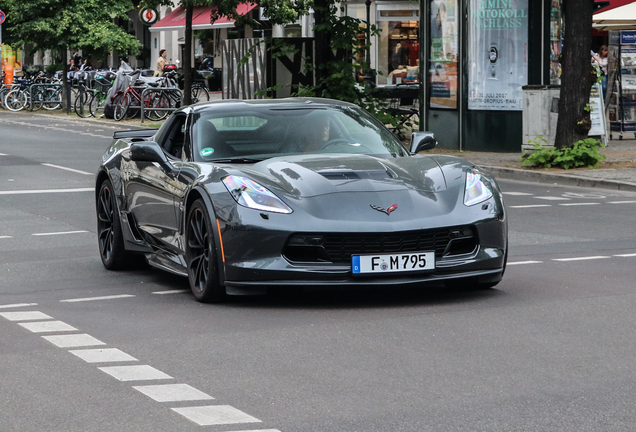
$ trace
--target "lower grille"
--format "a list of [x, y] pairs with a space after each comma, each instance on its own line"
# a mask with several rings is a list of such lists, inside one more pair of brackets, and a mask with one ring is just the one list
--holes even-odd
[[[307, 233], [294, 234], [287, 241], [283, 254], [290, 262], [316, 262], [351, 263], [351, 255], [374, 254], [385, 254], [405, 252], [428, 251], [435, 251], [436, 258], [452, 255], [469, 253], [477, 247], [477, 240], [472, 227], [452, 227], [436, 229], [391, 233], [329, 233], [325, 234]], [[449, 243], [455, 245], [459, 244], [457, 240], [461, 240], [462, 247], [449, 247]]]

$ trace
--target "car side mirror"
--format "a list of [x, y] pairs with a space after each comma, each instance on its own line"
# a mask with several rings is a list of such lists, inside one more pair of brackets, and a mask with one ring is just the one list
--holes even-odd
[[143, 141], [139, 142], [134, 142], [130, 148], [130, 160], [138, 162], [148, 162], [152, 163], [156, 162], [169, 171], [173, 168], [171, 164], [163, 151], [157, 143], [150, 141]]
[[417, 132], [413, 132], [411, 137], [410, 150], [411, 154], [416, 154], [420, 152], [433, 149], [437, 146], [437, 142], [434, 136], [433, 132], [427, 131], [419, 131]]

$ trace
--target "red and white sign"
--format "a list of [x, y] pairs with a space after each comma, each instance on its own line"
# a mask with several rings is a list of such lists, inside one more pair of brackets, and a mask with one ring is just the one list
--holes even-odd
[[154, 24], [158, 21], [159, 15], [158, 11], [156, 9], [152, 8], [144, 8], [140, 10], [139, 15], [140, 19], [144, 25], [150, 26]]

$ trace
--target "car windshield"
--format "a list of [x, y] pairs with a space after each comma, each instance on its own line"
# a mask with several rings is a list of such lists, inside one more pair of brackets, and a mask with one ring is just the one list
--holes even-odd
[[359, 108], [349, 106], [291, 107], [270, 105], [266, 108], [257, 106], [238, 110], [230, 109], [223, 112], [202, 112], [195, 115], [192, 129], [195, 159], [201, 161], [219, 161], [243, 163], [251, 163], [274, 157], [308, 154], [340, 153], [347, 154], [362, 154], [385, 158], [408, 156], [402, 143], [378, 121], [365, 111]]

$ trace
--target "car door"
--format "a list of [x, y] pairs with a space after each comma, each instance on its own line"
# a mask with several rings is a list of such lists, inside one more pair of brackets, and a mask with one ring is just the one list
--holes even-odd
[[132, 214], [140, 230], [145, 234], [146, 239], [158, 247], [177, 252], [179, 248], [178, 241], [178, 228], [174, 197], [181, 194], [180, 189], [180, 184], [176, 181], [179, 173], [179, 163], [185, 139], [185, 131], [187, 127], [187, 115], [183, 113], [177, 113], [169, 119], [164, 131], [158, 135], [158, 143], [166, 155], [169, 163], [164, 165], [154, 162], [137, 161], [131, 163], [127, 174], [128, 180], [125, 192], [129, 210]]

